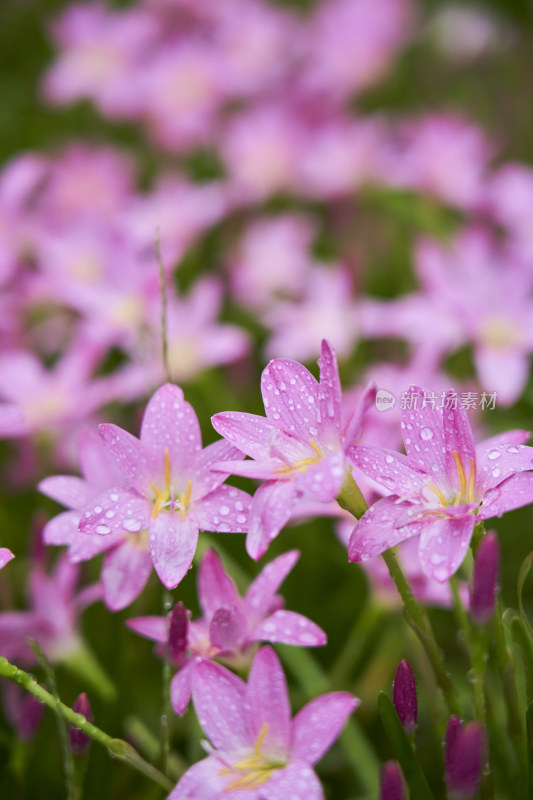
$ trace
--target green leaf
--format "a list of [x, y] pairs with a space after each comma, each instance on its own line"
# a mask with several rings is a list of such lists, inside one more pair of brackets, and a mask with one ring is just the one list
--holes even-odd
[[527, 739], [527, 761], [529, 765], [529, 789], [528, 796], [533, 798], [533, 702], [528, 705], [526, 713]]
[[410, 742], [396, 711], [390, 699], [384, 692], [380, 692], [378, 698], [378, 706], [380, 715], [395, 756], [401, 766], [412, 797], [418, 800], [434, 800], [434, 796], [428, 784], [424, 773], [417, 759]]
[[522, 653], [526, 670], [528, 699], [533, 702], [533, 642], [523, 622], [522, 618], [515, 614], [510, 620], [509, 625], [513, 640], [519, 647]]
[[517, 583], [518, 605], [521, 619], [531, 639], [533, 639], [533, 629], [525, 612], [522, 599], [523, 587], [529, 572], [533, 563], [533, 551], [531, 551], [524, 560], [519, 570]]

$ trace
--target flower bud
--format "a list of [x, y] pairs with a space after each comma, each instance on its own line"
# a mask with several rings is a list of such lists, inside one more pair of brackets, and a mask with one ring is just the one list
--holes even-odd
[[463, 726], [458, 717], [452, 716], [449, 721], [446, 733], [445, 762], [445, 773], [446, 783], [451, 796], [457, 800], [468, 800], [477, 794], [481, 782], [482, 768], [484, 753], [484, 730], [481, 724], [475, 721]]
[[172, 666], [177, 667], [181, 667], [186, 659], [186, 654], [188, 630], [188, 612], [181, 600], [174, 607], [170, 613], [169, 617], [168, 652], [168, 659]]
[[382, 767], [380, 778], [380, 800], [405, 800], [406, 796], [404, 789], [404, 784], [401, 770], [399, 764], [395, 761], [387, 761]]
[[409, 662], [404, 658], [399, 664], [396, 671], [393, 686], [393, 703], [404, 728], [408, 734], [412, 733], [415, 729], [417, 724], [417, 699], [416, 684], [413, 671]]
[[[70, 744], [72, 752], [76, 755], [84, 755], [89, 749], [91, 742], [91, 738], [81, 729], [72, 725], [69, 730]], [[73, 707], [74, 711], [83, 715], [89, 722], [93, 722], [93, 715], [87, 694], [83, 693], [79, 695]]]
[[474, 563], [470, 610], [472, 619], [477, 626], [485, 624], [491, 619], [494, 610], [496, 589], [499, 569], [499, 544], [495, 533], [489, 532], [482, 540], [477, 551]]

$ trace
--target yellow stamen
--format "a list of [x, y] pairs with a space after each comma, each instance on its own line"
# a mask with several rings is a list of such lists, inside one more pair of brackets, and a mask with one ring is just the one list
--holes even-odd
[[172, 489], [171, 484], [171, 469], [170, 456], [168, 448], [165, 448], [164, 453], [164, 465], [165, 485], [164, 489], [160, 491], [154, 483], [150, 483], [150, 488], [154, 491], [155, 497], [154, 505], [151, 514], [152, 518], [156, 518], [164, 505], [171, 500], [171, 493]]
[[453, 454], [456, 463], [461, 485], [461, 494], [460, 496], [464, 498], [466, 496], [467, 488], [467, 483], [465, 474], [463, 466], [460, 458], [458, 452], [454, 449]]
[[472, 456], [471, 460], [469, 480], [468, 487], [468, 492], [467, 496], [468, 502], [473, 502], [473, 496], [475, 479], [476, 473], [475, 460]]
[[171, 465], [170, 460], [169, 449], [165, 447], [164, 452], [164, 463], [165, 483], [166, 491], [170, 494], [172, 476], [171, 475]]
[[300, 460], [292, 464], [285, 464], [282, 466], [275, 469], [274, 472], [280, 476], [287, 477], [296, 472], [306, 472], [310, 465], [318, 463], [322, 459], [323, 454], [316, 442], [312, 439], [309, 439], [309, 443], [316, 455], [312, 457], [308, 457]]
[[263, 745], [269, 729], [269, 723], [264, 723], [259, 732], [252, 755], [236, 763], [232, 766], [222, 768], [219, 772], [220, 775], [227, 775], [241, 772], [245, 773], [239, 776], [232, 782], [225, 787], [225, 792], [230, 792], [239, 789], [244, 789], [246, 790], [256, 788], [267, 782], [271, 776], [271, 772], [278, 767], [269, 762], [261, 753], [261, 749]]
[[190, 478], [187, 483], [187, 489], [185, 493], [181, 492], [179, 496], [180, 508], [180, 512], [181, 520], [185, 518], [187, 508], [190, 502], [191, 495], [192, 489], [192, 483]]
[[447, 505], [446, 500], [443, 494], [433, 483], [429, 483], [429, 487], [434, 493], [437, 497], [443, 506], [446, 507]]

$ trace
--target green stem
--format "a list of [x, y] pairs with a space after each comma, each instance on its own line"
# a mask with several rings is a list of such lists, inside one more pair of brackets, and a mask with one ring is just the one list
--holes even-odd
[[[170, 691], [171, 669], [168, 654], [168, 637], [164, 647], [162, 670], [162, 704], [161, 727], [161, 734], [163, 762], [163, 771], [165, 775], [169, 776], [170, 740], [170, 729], [171, 709]], [[163, 599], [163, 613], [166, 620], [172, 609], [173, 604], [173, 600], [172, 596], [168, 590], [164, 588]]]
[[69, 724], [79, 728], [94, 740], [106, 747], [110, 755], [123, 761], [155, 782], [168, 792], [174, 787], [170, 780], [142, 758], [133, 747], [123, 740], [111, 737], [91, 723], [81, 714], [75, 712], [56, 698], [36, 682], [33, 677], [3, 657], [0, 657], [0, 676], [7, 679], [28, 691], [38, 700], [43, 703], [62, 716]]
[[383, 607], [375, 603], [368, 603], [365, 608], [357, 618], [350, 632], [346, 638], [345, 644], [330, 671], [330, 681], [332, 686], [341, 686], [347, 679], [348, 675], [355, 675], [363, 660], [369, 652], [369, 643], [374, 647], [386, 628], [388, 618]]

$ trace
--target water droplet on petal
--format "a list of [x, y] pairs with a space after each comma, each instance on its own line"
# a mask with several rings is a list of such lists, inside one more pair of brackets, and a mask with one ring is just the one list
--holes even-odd
[[493, 469], [492, 474], [493, 477], [497, 478], [500, 476], [501, 472], [502, 471], [498, 468], [494, 468], [496, 469]]
[[507, 452], [511, 454], [515, 454], [519, 453], [519, 448], [515, 445], [513, 445], [507, 448]]
[[129, 519], [124, 520], [122, 524], [125, 530], [129, 532], [137, 532], [141, 529], [141, 524], [139, 520], [131, 518], [127, 518]]
[[393, 463], [394, 459], [394, 458], [391, 454], [387, 454], [385, 458], [386, 463], [390, 464]]
[[392, 490], [396, 487], [396, 482], [393, 477], [389, 476], [380, 475], [375, 479], [387, 488]]
[[488, 459], [490, 460], [494, 460], [498, 459], [501, 455], [500, 451], [498, 450], [490, 450], [488, 454]]
[[433, 438], [433, 432], [429, 427], [425, 427], [420, 430], [420, 437], [424, 440], [429, 440]]
[[95, 528], [95, 532], [99, 534], [105, 535], [110, 533], [110, 527], [104, 524], [98, 524]]

